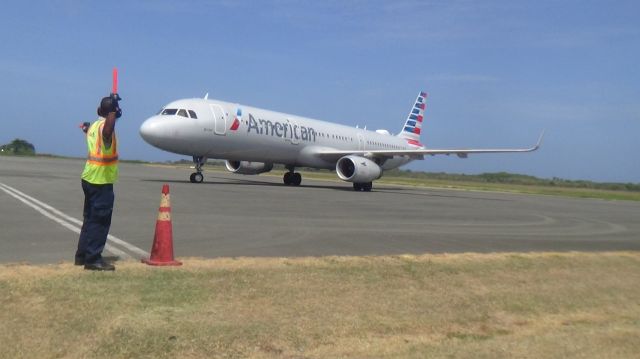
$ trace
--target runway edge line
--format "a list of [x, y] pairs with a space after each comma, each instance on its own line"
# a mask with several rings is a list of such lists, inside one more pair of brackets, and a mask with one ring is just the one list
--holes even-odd
[[[28, 195], [12, 187], [0, 182], [0, 187], [4, 192], [22, 202], [40, 213], [46, 217], [75, 233], [80, 235], [81, 227], [74, 226], [72, 223], [82, 226], [82, 221], [72, 217], [47, 204]], [[130, 259], [136, 257], [148, 257], [149, 253], [123, 240], [112, 235], [108, 235], [108, 241], [105, 247], [106, 250], [123, 259]], [[127, 254], [124, 249], [136, 254], [136, 255]], [[120, 245], [124, 250], [119, 249], [116, 245]]]

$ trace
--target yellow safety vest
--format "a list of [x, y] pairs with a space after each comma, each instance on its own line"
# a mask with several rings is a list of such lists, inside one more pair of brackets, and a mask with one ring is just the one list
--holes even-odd
[[116, 136], [114, 131], [112, 137], [111, 146], [107, 147], [103, 140], [102, 132], [105, 121], [103, 117], [92, 124], [87, 132], [87, 136], [88, 158], [82, 175], [82, 179], [93, 184], [112, 184], [116, 182], [118, 178], [118, 157]]

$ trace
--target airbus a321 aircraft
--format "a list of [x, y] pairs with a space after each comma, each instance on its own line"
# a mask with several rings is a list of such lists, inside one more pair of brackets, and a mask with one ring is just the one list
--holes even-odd
[[284, 164], [288, 172], [284, 173], [283, 181], [285, 185], [297, 186], [301, 184], [301, 174], [294, 171], [296, 167], [334, 169], [340, 179], [352, 183], [355, 191], [372, 191], [372, 181], [380, 178], [384, 171], [399, 167], [413, 160], [422, 159], [427, 155], [454, 154], [461, 158], [477, 153], [531, 152], [539, 148], [542, 135], [534, 147], [518, 149], [429, 149], [420, 142], [427, 94], [420, 91], [399, 134], [394, 136], [386, 130], [371, 131], [238, 104], [208, 99], [208, 95], [201, 99], [183, 99], [169, 103], [156, 115], [144, 121], [140, 128], [140, 134], [145, 141], [158, 148], [174, 153], [192, 156], [196, 170], [190, 177], [191, 182], [200, 184], [203, 180], [202, 168], [207, 158], [224, 159], [228, 170], [236, 174], [253, 175], [271, 171], [274, 164]]

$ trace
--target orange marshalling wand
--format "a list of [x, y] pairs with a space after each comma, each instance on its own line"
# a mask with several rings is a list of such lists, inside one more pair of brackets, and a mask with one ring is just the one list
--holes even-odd
[[112, 86], [112, 92], [113, 94], [117, 94], [118, 92], [118, 72], [117, 68], [114, 67], [113, 69], [113, 73], [112, 77], [113, 81]]

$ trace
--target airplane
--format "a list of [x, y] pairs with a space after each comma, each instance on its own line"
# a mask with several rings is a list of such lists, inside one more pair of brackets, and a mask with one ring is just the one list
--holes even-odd
[[196, 171], [189, 176], [192, 183], [203, 183], [202, 168], [208, 158], [225, 160], [226, 169], [236, 174], [255, 175], [271, 171], [274, 164], [283, 164], [287, 170], [283, 177], [283, 184], [293, 186], [300, 186], [303, 177], [294, 168], [303, 167], [334, 170], [341, 180], [353, 183], [353, 190], [371, 192], [373, 181], [382, 177], [384, 171], [400, 167], [414, 160], [423, 160], [425, 155], [455, 155], [465, 159], [469, 154], [488, 153], [513, 153], [532, 152], [539, 148], [544, 133], [540, 134], [537, 144], [529, 148], [503, 149], [430, 149], [420, 142], [427, 96], [426, 92], [419, 92], [399, 134], [393, 135], [387, 130], [370, 131], [365, 128], [358, 128], [208, 98], [208, 93], [204, 98], [182, 99], [167, 104], [155, 115], [144, 121], [140, 128], [140, 135], [149, 144], [163, 150], [193, 157]]

